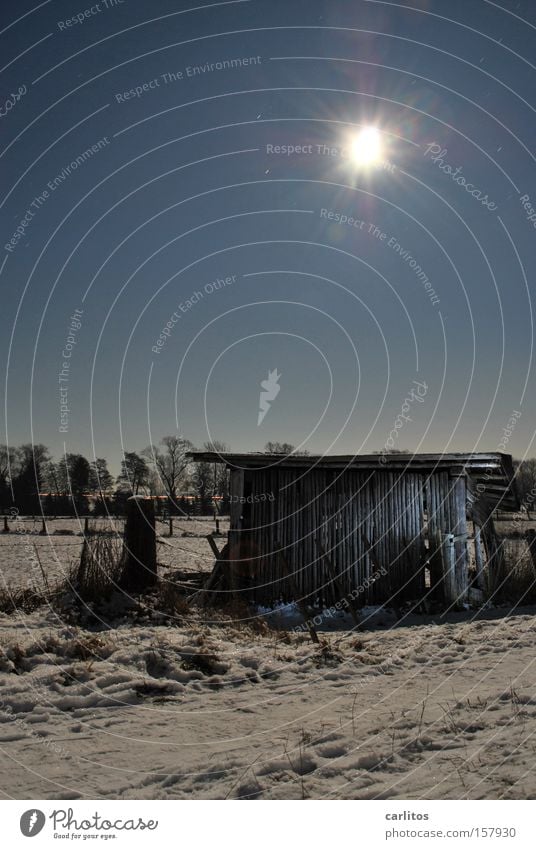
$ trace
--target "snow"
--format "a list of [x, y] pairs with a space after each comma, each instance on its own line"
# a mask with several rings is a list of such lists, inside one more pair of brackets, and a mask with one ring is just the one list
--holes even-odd
[[[444, 621], [380, 631], [330, 633], [322, 650], [313, 646], [305, 635], [279, 630], [260, 635], [232, 625], [122, 626], [99, 634], [61, 627], [53, 615], [42, 610], [25, 617], [23, 626], [2, 615], [0, 743], [10, 759], [9, 784], [3, 791], [16, 798], [237, 798], [530, 798], [536, 789], [532, 767], [536, 710], [533, 663], [535, 637], [533, 611], [500, 619]], [[72, 656], [85, 639], [95, 646], [95, 656], [82, 660]]]
[[[49, 536], [40, 535], [42, 519], [25, 518], [10, 522], [11, 533], [0, 535], [0, 585], [17, 586], [27, 582], [42, 586], [41, 562], [50, 584], [68, 575], [71, 566], [79, 562], [83, 543], [83, 522], [76, 519], [45, 519]], [[159, 541], [157, 555], [159, 563], [166, 567], [185, 568], [184, 559], [191, 571], [211, 569], [214, 559], [207, 544], [206, 535], [214, 531], [214, 521], [205, 518], [189, 520], [174, 518], [173, 522], [174, 536], [170, 538], [168, 522], [157, 521], [156, 526]], [[90, 521], [90, 526], [106, 532], [122, 535], [125, 521], [118, 519], [96, 519]], [[221, 533], [227, 533], [228, 521], [221, 519], [220, 524]]]
[[[5, 760], [3, 794], [13, 798], [224, 799], [535, 798], [536, 779], [533, 767], [536, 745], [536, 694], [534, 673], [536, 634], [535, 609], [468, 611], [442, 616], [410, 616], [397, 625], [388, 610], [365, 609], [366, 629], [357, 632], [348, 616], [324, 617], [318, 629], [322, 644], [313, 646], [294, 605], [257, 612], [266, 625], [251, 627], [210, 611], [210, 624], [195, 607], [172, 623], [167, 616], [122, 616], [94, 630], [67, 622], [45, 606], [29, 614], [0, 615], [0, 740]], [[197, 537], [173, 537], [170, 565], [195, 568], [202, 558], [207, 569], [205, 523]], [[25, 567], [19, 562], [19, 580]]]

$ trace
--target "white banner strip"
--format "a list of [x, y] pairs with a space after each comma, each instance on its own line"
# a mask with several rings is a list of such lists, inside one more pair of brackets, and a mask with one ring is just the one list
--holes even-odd
[[494, 846], [531, 849], [535, 846], [534, 825], [535, 803], [531, 801], [307, 801], [240, 802], [234, 801], [79, 801], [2, 801], [2, 844], [7, 847], [29, 847], [29, 840], [35, 838], [34, 847], [62, 846], [67, 842], [96, 845], [163, 847], [209, 847], [232, 844], [233, 849], [273, 849], [278, 847], [337, 846], [343, 841], [349, 847], [429, 847], [465, 847]]

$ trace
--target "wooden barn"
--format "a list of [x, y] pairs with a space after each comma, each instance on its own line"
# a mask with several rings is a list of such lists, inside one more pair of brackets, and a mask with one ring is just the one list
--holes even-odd
[[315, 606], [331, 604], [348, 595], [359, 605], [372, 604], [399, 605], [404, 602], [433, 600], [455, 607], [493, 595], [501, 582], [501, 547], [495, 533], [492, 513], [497, 509], [509, 511], [519, 510], [511, 456], [500, 453], [334, 456], [247, 454], [195, 452], [192, 459], [226, 464], [230, 471], [231, 520], [226, 560], [234, 577], [233, 588], [255, 603], [268, 605], [300, 598]]

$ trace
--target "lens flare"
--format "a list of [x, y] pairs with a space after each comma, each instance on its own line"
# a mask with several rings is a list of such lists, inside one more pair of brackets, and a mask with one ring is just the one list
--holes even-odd
[[382, 144], [380, 132], [374, 127], [365, 127], [352, 139], [350, 148], [352, 161], [359, 166], [364, 166], [374, 164], [380, 161], [382, 157]]

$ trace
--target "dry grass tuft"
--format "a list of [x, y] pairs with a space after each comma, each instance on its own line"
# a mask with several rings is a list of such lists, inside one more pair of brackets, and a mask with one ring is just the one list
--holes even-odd
[[8, 586], [0, 589], [0, 612], [10, 614], [19, 611], [26, 613], [30, 613], [49, 602], [50, 598], [48, 593], [35, 587], [28, 587], [24, 588]]
[[158, 587], [158, 595], [156, 601], [156, 605], [159, 611], [174, 616], [187, 616], [191, 615], [191, 608], [185, 596], [183, 588], [168, 580], [160, 580]]
[[10, 646], [6, 653], [7, 658], [12, 662], [14, 667], [17, 672], [24, 671], [26, 668], [26, 651], [18, 642]]
[[341, 653], [331, 646], [327, 640], [322, 640], [313, 655], [313, 662], [316, 667], [329, 666], [336, 666], [343, 662], [344, 662], [344, 657]]
[[76, 638], [67, 642], [65, 646], [65, 655], [69, 658], [82, 661], [106, 659], [110, 653], [110, 648], [106, 640], [97, 634], [88, 634]]
[[229, 601], [220, 607], [215, 612], [214, 618], [220, 620], [223, 624], [261, 636], [265, 636], [271, 633], [271, 629], [265, 619], [261, 616], [255, 614], [247, 602], [239, 598], [230, 598]]
[[106, 600], [114, 590], [117, 590], [120, 583], [123, 569], [122, 562], [122, 542], [117, 537], [100, 535], [85, 537], [79, 565], [73, 577], [72, 586], [81, 600], [87, 602], [94, 602]]
[[184, 670], [197, 670], [208, 676], [215, 675], [221, 671], [221, 663], [218, 657], [214, 653], [208, 652], [197, 651], [193, 652], [181, 652], [183, 659], [181, 665]]
[[517, 603], [530, 604], [536, 602], [536, 574], [526, 539], [508, 539], [503, 541], [504, 565], [504, 582], [501, 588], [501, 595], [508, 601]]

